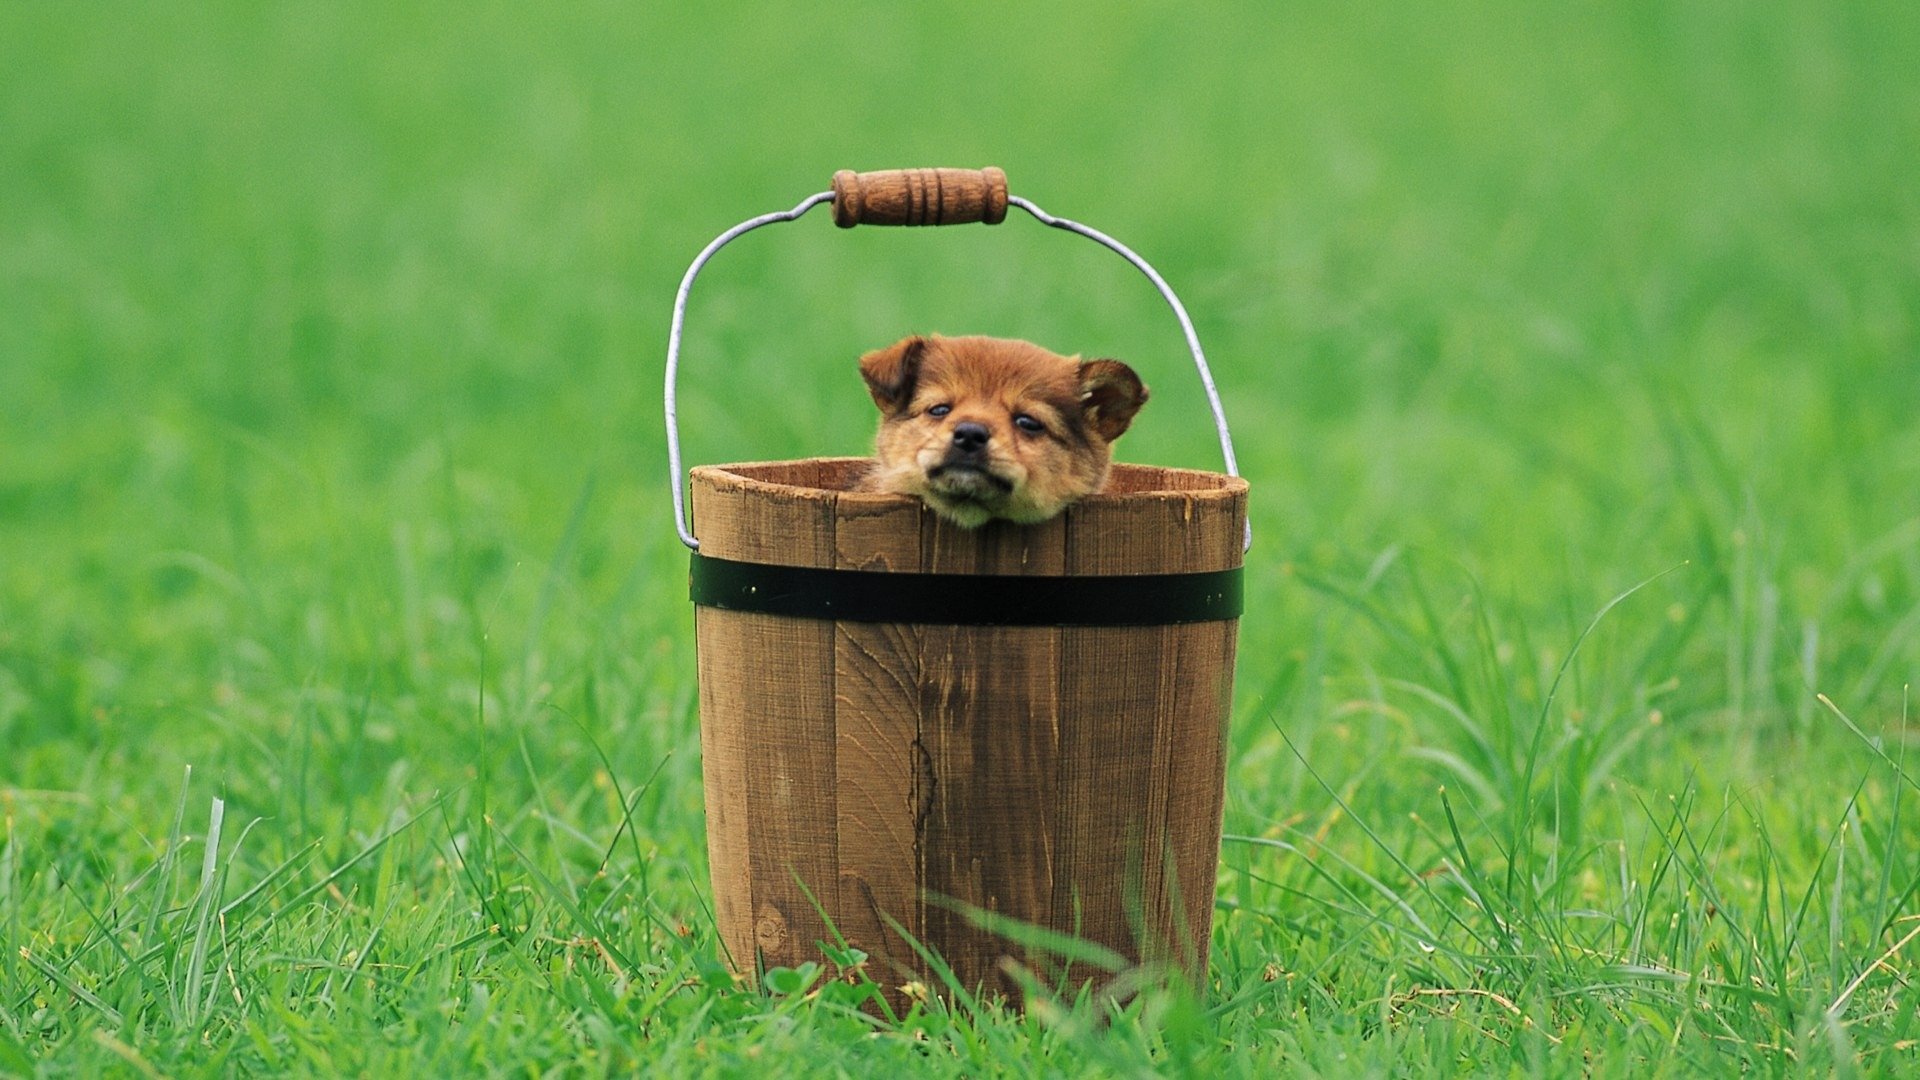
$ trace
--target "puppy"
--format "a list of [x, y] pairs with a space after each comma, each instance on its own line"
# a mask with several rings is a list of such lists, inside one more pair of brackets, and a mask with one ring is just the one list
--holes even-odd
[[1149, 392], [1128, 365], [1108, 358], [1081, 362], [1018, 339], [914, 336], [861, 357], [859, 368], [883, 417], [876, 442], [876, 462], [862, 482], [861, 489], [917, 496], [942, 516], [965, 528], [977, 527], [994, 517], [1028, 524], [1050, 519], [1075, 500], [1101, 489], [1111, 465], [1110, 443], [1126, 431]]

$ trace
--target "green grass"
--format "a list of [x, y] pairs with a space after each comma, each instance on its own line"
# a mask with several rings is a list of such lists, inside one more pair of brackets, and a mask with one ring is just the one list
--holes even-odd
[[[1910, 5], [1710, 2], [1676, 5], [1080, 5], [1078, 10], [899, 4], [825, 11], [662, 6], [157, 5], [0, 7], [0, 1041], [0, 1072], [78, 1074], [683, 1072], [931, 1075], [1900, 1073], [1920, 1068], [1920, 762], [1906, 689], [1920, 672], [1920, 422], [1920, 19]], [[691, 621], [666, 501], [657, 386], [672, 290], [689, 257], [720, 228], [820, 189], [836, 167], [1002, 164], [1019, 192], [1126, 239], [1180, 287], [1211, 351], [1256, 495], [1213, 964], [1205, 997], [1154, 991], [1125, 1007], [931, 1008], [876, 1024], [835, 984], [784, 975], [785, 995], [734, 989], [720, 968], [707, 908]], [[682, 412], [694, 461], [859, 453], [872, 423], [851, 359], [910, 330], [998, 333], [1133, 362], [1156, 391], [1122, 457], [1203, 466], [1217, 461], [1174, 326], [1147, 286], [1111, 255], [1028, 222], [941, 232], [839, 231], [817, 218], [745, 240], [713, 266], [692, 311]]]

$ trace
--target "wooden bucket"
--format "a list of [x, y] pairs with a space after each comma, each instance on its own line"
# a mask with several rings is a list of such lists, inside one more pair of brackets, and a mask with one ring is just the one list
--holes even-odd
[[972, 908], [1100, 944], [1131, 960], [1169, 963], [1204, 977], [1218, 859], [1247, 484], [1234, 476], [1116, 464], [1107, 489], [1045, 524], [955, 528], [909, 497], [850, 491], [864, 458], [705, 466], [692, 470], [700, 710], [711, 867], [719, 932], [731, 962], [744, 974], [816, 960], [837, 935], [870, 955], [869, 972], [891, 991], [914, 978], [940, 988], [903, 932], [943, 957], [962, 986], [1012, 994], [1008, 959], [1047, 979], [1058, 972], [1057, 958], [981, 928]]
[[[832, 189], [727, 229], [698, 254], [681, 281], [668, 340], [663, 401], [676, 528], [692, 559], [709, 848], [719, 933], [733, 967], [747, 976], [816, 959], [838, 939], [869, 954], [869, 971], [895, 998], [910, 979], [942, 989], [916, 944], [943, 958], [962, 987], [1013, 992], [1018, 963], [1049, 981], [1061, 971], [1032, 931], [1001, 932], [1008, 920], [1101, 945], [1127, 961], [1165, 964], [1204, 978], [1219, 848], [1225, 751], [1246, 532], [1246, 483], [1237, 477], [1226, 418], [1190, 318], [1161, 275], [1116, 239], [1009, 194], [1005, 173], [991, 168], [836, 173]], [[1143, 272], [1178, 318], [1215, 420], [1227, 474], [1116, 464], [1105, 489], [1045, 524], [957, 529], [908, 497], [851, 491], [864, 458], [700, 467], [689, 473], [694, 524], [686, 522], [676, 407], [677, 372], [686, 300], [703, 265], [727, 243], [759, 227], [793, 220], [830, 201], [837, 226], [998, 224], [1014, 206], [1044, 224], [1099, 242]]]

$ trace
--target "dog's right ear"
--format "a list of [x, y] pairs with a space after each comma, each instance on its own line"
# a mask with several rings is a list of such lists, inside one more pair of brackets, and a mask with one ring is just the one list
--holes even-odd
[[928, 343], [924, 337], [912, 336], [885, 348], [867, 353], [861, 358], [859, 366], [874, 402], [884, 414], [891, 417], [903, 412], [912, 398], [922, 359]]

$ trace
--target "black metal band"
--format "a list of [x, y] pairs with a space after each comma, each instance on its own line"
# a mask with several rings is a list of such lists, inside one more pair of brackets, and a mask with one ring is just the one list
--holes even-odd
[[1020, 576], [902, 573], [798, 567], [740, 562], [694, 553], [691, 557], [691, 598], [695, 605], [804, 618], [874, 623], [1034, 626], [1139, 626], [1180, 624], [1237, 619], [1243, 610], [1243, 568], [1182, 574], [1082, 576]]

